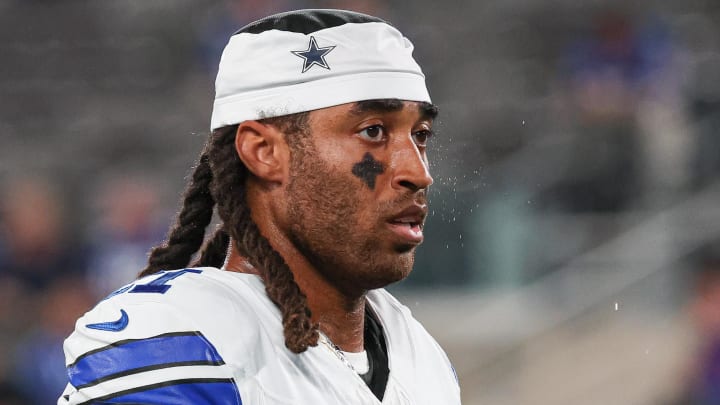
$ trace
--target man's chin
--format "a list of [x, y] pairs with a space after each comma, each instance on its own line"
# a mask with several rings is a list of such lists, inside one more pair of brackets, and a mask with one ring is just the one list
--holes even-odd
[[366, 278], [368, 290], [373, 289], [382, 288], [394, 283], [398, 282], [404, 279], [411, 273], [414, 261], [414, 250], [411, 249], [405, 253], [396, 256], [392, 263], [386, 266], [379, 266]]
[[[341, 289], [353, 294], [361, 292], [385, 287], [406, 278], [411, 272], [414, 262], [415, 251], [413, 247], [397, 253], [395, 245], [391, 248], [387, 247], [383, 248], [378, 247], [367, 250], [375, 253], [358, 256], [350, 260], [347, 256], [340, 260], [324, 262], [317, 261], [314, 263], [323, 263], [316, 266], [326, 278]], [[337, 255], [333, 259], [338, 259]]]

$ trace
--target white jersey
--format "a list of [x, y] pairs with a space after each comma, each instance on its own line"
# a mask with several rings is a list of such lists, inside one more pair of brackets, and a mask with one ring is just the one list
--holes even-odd
[[328, 346], [320, 344], [296, 355], [285, 347], [280, 311], [267, 297], [262, 281], [258, 276], [225, 271], [214, 268], [196, 268], [165, 272], [146, 277], [116, 291], [77, 321], [75, 330], [64, 345], [69, 382], [57, 405], [112, 403], [153, 404], [336, 405], [340, 404], [449, 405], [460, 404], [460, 392], [454, 372], [443, 350], [411, 315], [409, 310], [384, 290], [371, 291], [366, 299], [384, 331], [390, 372], [383, 401], [379, 401], [359, 375], [347, 366]]

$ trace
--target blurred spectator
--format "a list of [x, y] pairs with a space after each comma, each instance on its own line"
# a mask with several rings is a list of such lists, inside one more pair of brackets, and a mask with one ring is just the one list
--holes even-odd
[[666, 20], [650, 14], [638, 26], [638, 39], [644, 68], [637, 118], [641, 136], [641, 149], [637, 157], [642, 163], [642, 189], [637, 191], [643, 194], [647, 206], [661, 206], [672, 202], [685, 191], [690, 177], [689, 163], [694, 140], [689, 134], [685, 92], [687, 84], [688, 59], [687, 48], [680, 42], [676, 40], [677, 33], [672, 33]]
[[62, 345], [65, 338], [72, 332], [75, 319], [91, 308], [93, 302], [81, 278], [69, 278], [57, 281], [50, 286], [42, 300], [38, 318], [26, 321], [35, 323], [34, 327], [16, 350], [12, 372], [8, 376], [23, 395], [30, 399], [26, 404], [50, 404], [55, 402], [67, 383], [67, 376]]
[[697, 271], [693, 278], [692, 298], [689, 303], [689, 312], [697, 337], [697, 346], [686, 377], [685, 386], [680, 396], [670, 404], [675, 405], [720, 405], [720, 244], [710, 244], [698, 252], [693, 259], [693, 266]]
[[167, 223], [166, 219], [159, 211], [159, 195], [155, 188], [147, 182], [136, 178], [125, 178], [108, 181], [103, 187], [96, 202], [98, 206], [98, 212], [95, 218], [99, 218], [98, 224], [91, 230], [90, 239], [91, 248], [88, 262], [87, 277], [94, 294], [98, 297], [103, 297], [123, 285], [135, 279], [137, 275], [147, 264], [147, 255], [151, 247], [162, 241]]
[[63, 215], [59, 198], [45, 181], [36, 179], [19, 179], [9, 183], [3, 192], [2, 207], [3, 222], [0, 231], [0, 279], [15, 283], [31, 292], [41, 292], [54, 280], [82, 270], [82, 252], [63, 228]]
[[0, 380], [3, 380], [3, 373], [7, 368], [9, 376], [15, 375], [16, 370], [8, 368], [12, 358], [11, 353], [28, 328], [35, 322], [39, 299], [52, 285], [54, 281], [79, 273], [82, 269], [83, 251], [64, 230], [61, 205], [58, 197], [44, 180], [27, 178], [9, 181], [2, 193], [0, 231]]
[[693, 186], [700, 188], [717, 181], [720, 175], [720, 55], [716, 54], [698, 63], [694, 72], [694, 82], [692, 86], [692, 93], [690, 97], [691, 113], [695, 123], [695, 136], [697, 140], [693, 162]]
[[[13, 350], [15, 345], [29, 325], [31, 320], [35, 319], [36, 303], [26, 292], [20, 283], [16, 280], [12, 278], [7, 277], [0, 280], [0, 384], [4, 379], [4, 374], [10, 365], [8, 363], [12, 356]], [[22, 312], [18, 310], [22, 307]]]
[[574, 41], [565, 49], [562, 61], [562, 77], [567, 89], [567, 108], [570, 116], [577, 117], [575, 143], [570, 157], [568, 179], [561, 187], [560, 197], [572, 211], [616, 211], [626, 207], [635, 195], [638, 178], [638, 137], [635, 117], [642, 78], [649, 68], [646, 62], [632, 22], [625, 16], [616, 12], [606, 12], [595, 17], [594, 30], [589, 34]]

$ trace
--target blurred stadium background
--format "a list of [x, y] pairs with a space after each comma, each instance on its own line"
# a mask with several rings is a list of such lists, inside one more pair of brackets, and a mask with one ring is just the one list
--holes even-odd
[[413, 275], [393, 289], [447, 349], [459, 376], [465, 404], [604, 404], [720, 404], [720, 205], [720, 2], [710, 0], [658, 1], [489, 0], [485, 1], [272, 1], [128, 0], [103, 1], [0, 0], [0, 404], [52, 404], [65, 383], [61, 345], [77, 317], [106, 293], [129, 281], [143, 265], [148, 247], [162, 239], [191, 166], [206, 136], [213, 93], [214, 68], [229, 33], [265, 14], [297, 8], [346, 8], [386, 17], [412, 39], [441, 116], [431, 158], [436, 181], [431, 200], [433, 211]]

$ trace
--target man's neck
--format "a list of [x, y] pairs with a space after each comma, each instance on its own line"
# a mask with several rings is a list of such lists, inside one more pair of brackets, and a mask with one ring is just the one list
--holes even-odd
[[[301, 290], [306, 295], [308, 305], [312, 313], [312, 321], [319, 324], [320, 330], [337, 346], [343, 351], [352, 352], [359, 352], [364, 350], [364, 332], [365, 292], [351, 295], [343, 292], [335, 286], [307, 261], [289, 242], [270, 243], [279, 251], [294, 274], [294, 278]], [[254, 274], [262, 276], [261, 272], [250, 264], [247, 259], [240, 255], [232, 245], [225, 266], [226, 270], [244, 273]]]

